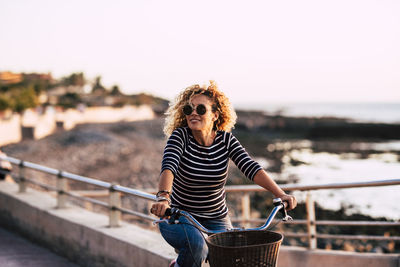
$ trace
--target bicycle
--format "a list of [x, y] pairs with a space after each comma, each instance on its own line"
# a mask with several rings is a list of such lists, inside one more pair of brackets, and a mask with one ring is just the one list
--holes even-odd
[[209, 250], [208, 260], [211, 267], [225, 267], [229, 266], [242, 267], [275, 267], [277, 263], [278, 254], [281, 243], [283, 239], [283, 235], [279, 233], [267, 230], [278, 212], [282, 212], [282, 221], [293, 220], [286, 212], [287, 203], [282, 201], [280, 198], [273, 199], [274, 207], [263, 226], [259, 227], [246, 229], [242, 228], [234, 228], [226, 230], [210, 230], [201, 225], [198, 221], [187, 212], [174, 208], [167, 209], [165, 214], [169, 219], [154, 220], [154, 224], [165, 222], [171, 224], [175, 224], [179, 223], [178, 218], [182, 216], [186, 217], [192, 225], [202, 232], [208, 235], [205, 240]]

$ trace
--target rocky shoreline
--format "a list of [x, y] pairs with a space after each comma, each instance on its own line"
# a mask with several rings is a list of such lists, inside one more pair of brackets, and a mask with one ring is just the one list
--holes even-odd
[[327, 117], [292, 117], [277, 115], [271, 115], [258, 111], [238, 111], [238, 120], [236, 126], [237, 131], [243, 130], [253, 132], [262, 132], [271, 138], [284, 138], [288, 139], [295, 138], [299, 139], [302, 138], [312, 140], [359, 140], [369, 141], [384, 140], [400, 140], [400, 124], [378, 123], [371, 123], [355, 122], [345, 118]]

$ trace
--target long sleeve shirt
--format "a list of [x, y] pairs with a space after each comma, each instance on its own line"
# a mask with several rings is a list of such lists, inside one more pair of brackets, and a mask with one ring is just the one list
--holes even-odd
[[223, 131], [218, 131], [214, 140], [211, 146], [203, 146], [197, 143], [189, 127], [182, 127], [175, 130], [169, 138], [164, 151], [161, 172], [167, 169], [173, 173], [174, 177], [171, 198], [172, 206], [189, 212], [196, 217], [205, 219], [210, 218], [216, 219], [225, 217], [228, 212], [225, 199], [225, 192], [224, 188], [226, 183], [230, 158], [240, 170], [248, 179], [252, 180], [257, 172], [262, 168], [258, 163], [252, 160], [241, 144], [231, 133]]

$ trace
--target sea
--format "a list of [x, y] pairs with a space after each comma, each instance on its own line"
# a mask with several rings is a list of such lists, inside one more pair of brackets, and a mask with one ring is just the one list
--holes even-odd
[[[400, 179], [400, 134], [398, 140], [387, 140], [383, 142], [357, 142], [352, 144], [360, 150], [372, 150], [377, 151], [365, 158], [355, 153], [347, 153], [337, 154], [325, 152], [313, 152], [311, 140], [281, 140], [280, 146], [296, 147], [287, 154], [282, 173], [270, 175], [289, 180], [296, 176], [296, 183], [306, 185], [319, 185], [334, 183], [343, 183], [364, 182], [384, 180]], [[278, 114], [297, 117], [336, 117], [345, 118], [354, 122], [400, 124], [400, 103], [274, 103], [266, 104], [255, 103], [251, 104], [236, 105], [235, 109], [264, 111], [268, 114]], [[348, 214], [359, 213], [378, 218], [384, 217], [389, 220], [400, 221], [400, 185], [364, 188], [329, 190], [317, 190], [312, 192], [312, 196], [319, 205], [328, 209], [337, 210], [344, 207]], [[302, 192], [293, 192], [300, 201], [304, 201], [306, 193]], [[294, 166], [290, 164], [290, 158], [306, 163]], [[261, 158], [256, 159], [267, 169], [268, 161]]]
[[400, 123], [400, 102], [386, 102], [388, 103], [378, 102], [361, 103], [353, 102], [286, 102], [263, 103], [255, 102], [253, 103], [239, 103], [233, 106], [237, 109], [246, 110], [257, 110], [266, 112], [268, 114], [278, 114], [286, 116], [305, 117], [334, 117], [345, 118], [357, 122], [393, 123]]

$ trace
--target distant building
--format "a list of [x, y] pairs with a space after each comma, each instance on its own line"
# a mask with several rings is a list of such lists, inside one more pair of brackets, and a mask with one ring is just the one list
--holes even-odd
[[51, 73], [44, 74], [42, 73], [23, 73], [23, 79], [27, 81], [45, 81], [52, 82], [53, 80]]
[[0, 84], [7, 85], [19, 83], [23, 81], [45, 81], [52, 82], [53, 80], [52, 75], [49, 73], [45, 74], [35, 73], [15, 73], [8, 71], [3, 71], [5, 72], [0, 72]]
[[22, 81], [23, 79], [23, 78], [22, 74], [18, 73], [14, 73], [7, 71], [3, 72], [0, 72], [0, 84], [4, 84], [5, 85], [18, 83]]

